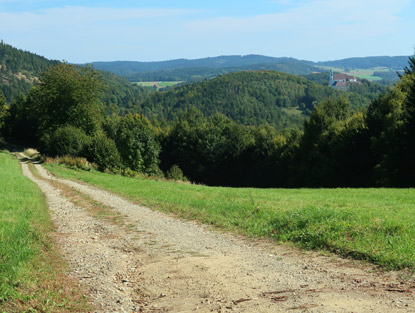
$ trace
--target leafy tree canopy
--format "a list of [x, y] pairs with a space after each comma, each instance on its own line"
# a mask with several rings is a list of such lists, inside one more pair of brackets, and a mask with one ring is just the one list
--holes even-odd
[[103, 89], [102, 83], [99, 79], [98, 73], [90, 67], [78, 67], [65, 63], [61, 63], [48, 68], [45, 72], [41, 74], [39, 85], [33, 88], [28, 96], [29, 105], [35, 114], [39, 133], [49, 133], [64, 125], [70, 125], [82, 129], [86, 134], [90, 135], [96, 132], [100, 127], [103, 117], [103, 108], [100, 99]]

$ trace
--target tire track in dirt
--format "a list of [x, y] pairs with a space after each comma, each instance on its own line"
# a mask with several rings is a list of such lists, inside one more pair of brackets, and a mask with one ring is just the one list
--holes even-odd
[[[132, 227], [111, 226], [93, 219], [79, 208], [60, 205], [68, 200], [48, 201], [59, 231], [68, 235], [62, 236], [63, 250], [74, 273], [84, 267], [82, 260], [93, 265], [76, 277], [98, 272], [107, 266], [114, 267], [97, 281], [88, 278], [80, 281], [89, 286], [94, 297], [108, 292], [110, 299], [103, 310], [158, 312], [370, 312], [415, 312], [413, 286], [406, 282], [401, 284], [396, 273], [383, 273], [360, 263], [324, 256], [314, 253], [305, 253], [262, 240], [252, 241], [228, 234], [223, 234], [193, 222], [183, 221], [132, 203], [106, 191], [81, 183], [53, 177], [41, 165], [34, 165], [44, 179], [64, 184], [121, 213]], [[47, 198], [59, 196], [59, 192], [48, 183], [37, 179], [30, 178], [40, 185]], [[114, 285], [119, 275], [120, 284]], [[116, 286], [112, 292], [110, 286]]]

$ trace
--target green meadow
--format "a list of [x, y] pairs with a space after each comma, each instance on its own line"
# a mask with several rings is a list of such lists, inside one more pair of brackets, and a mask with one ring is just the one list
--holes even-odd
[[415, 189], [267, 189], [210, 187], [169, 181], [140, 178], [134, 178], [94, 171], [84, 171], [71, 169], [55, 164], [47, 164], [46, 168], [56, 175], [67, 178], [83, 181], [115, 192], [143, 205], [159, 210], [173, 213], [183, 218], [195, 220], [248, 236], [273, 238], [280, 243], [288, 242], [304, 249], [323, 250], [333, 252], [344, 257], [365, 260], [388, 269], [415, 268], [415, 220], [414, 209]]
[[53, 230], [47, 206], [44, 198], [38, 187], [23, 175], [18, 160], [6, 151], [0, 151], [0, 312], [77, 312], [86, 310], [87, 306], [86, 300], [82, 299], [73, 283], [69, 282], [64, 274], [65, 265], [48, 234]]
[[153, 82], [133, 82], [133, 84], [134, 84], [145, 87], [152, 87], [156, 86], [157, 88], [157, 89], [169, 87], [172, 87], [178, 84], [182, 83], [182, 81], [157, 81]]

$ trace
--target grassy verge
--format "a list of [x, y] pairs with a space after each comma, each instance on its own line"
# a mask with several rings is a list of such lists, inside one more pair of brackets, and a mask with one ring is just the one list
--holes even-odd
[[89, 172], [70, 169], [54, 164], [47, 164], [47, 169], [59, 176], [76, 179], [117, 192], [138, 203], [164, 211], [173, 212], [184, 218], [195, 219], [204, 223], [216, 225], [222, 228], [253, 236], [273, 237], [280, 242], [292, 242], [303, 248], [328, 250], [343, 256], [366, 260], [389, 269], [415, 268], [415, 222], [414, 207], [415, 189], [268, 189], [211, 187], [126, 177], [93, 171]]
[[52, 230], [52, 226], [45, 200], [36, 185], [23, 176], [17, 159], [6, 152], [0, 150], [0, 312], [83, 312], [88, 310], [88, 304], [77, 284], [65, 276], [65, 265], [49, 235]]

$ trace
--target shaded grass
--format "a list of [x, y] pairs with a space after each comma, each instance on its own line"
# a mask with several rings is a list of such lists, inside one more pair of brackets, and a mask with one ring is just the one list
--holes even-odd
[[389, 269], [415, 268], [415, 222], [414, 207], [415, 189], [267, 189], [210, 187], [119, 176], [94, 171], [90, 172], [69, 169], [49, 163], [46, 168], [57, 175], [67, 178], [73, 178], [117, 192], [138, 203], [164, 211], [171, 212], [185, 218], [194, 219], [226, 229], [251, 236], [261, 236], [273, 238], [280, 242], [292, 242], [305, 249], [328, 250], [343, 256], [366, 260]]
[[42, 194], [36, 185], [23, 176], [18, 160], [5, 151], [0, 151], [0, 312], [78, 312], [85, 311], [89, 307], [87, 301], [76, 283], [65, 276], [65, 265], [49, 235], [52, 230], [52, 226], [46, 204]]

